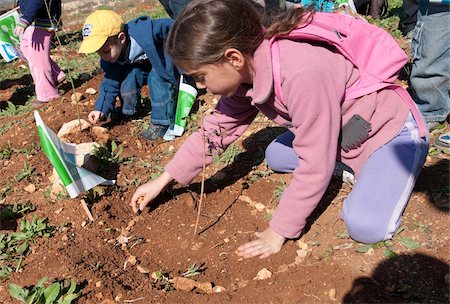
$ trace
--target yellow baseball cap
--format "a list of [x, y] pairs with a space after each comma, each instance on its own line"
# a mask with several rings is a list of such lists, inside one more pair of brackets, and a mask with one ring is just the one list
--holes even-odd
[[122, 31], [123, 27], [123, 20], [118, 14], [113, 11], [109, 10], [97, 10], [90, 14], [87, 18], [83, 26], [82, 35], [83, 33], [83, 41], [77, 53], [92, 53], [98, 51], [104, 44], [109, 37], [116, 36]]

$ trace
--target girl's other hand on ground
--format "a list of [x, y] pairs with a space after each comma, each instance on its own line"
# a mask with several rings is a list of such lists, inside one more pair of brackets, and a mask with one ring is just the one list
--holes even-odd
[[238, 248], [238, 255], [245, 258], [249, 258], [257, 256], [262, 259], [280, 251], [282, 246], [285, 242], [286, 238], [274, 231], [269, 227], [265, 231], [261, 232], [256, 232], [255, 234], [259, 239], [247, 243], [243, 245]]
[[95, 110], [93, 111], [91, 111], [88, 115], [88, 120], [93, 124], [94, 124], [98, 123], [103, 116], [103, 113], [99, 111]]
[[147, 205], [151, 201], [156, 198], [172, 179], [172, 177], [165, 171], [161, 176], [142, 185], [138, 187], [132, 197], [130, 204], [132, 208], [134, 213], [138, 213], [138, 211], [142, 211]]

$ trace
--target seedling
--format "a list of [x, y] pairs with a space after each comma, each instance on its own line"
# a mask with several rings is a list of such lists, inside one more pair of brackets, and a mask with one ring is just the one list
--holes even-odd
[[7, 143], [0, 152], [0, 159], [9, 159], [11, 156], [13, 152], [10, 142], [8, 141]]
[[196, 263], [192, 263], [187, 270], [180, 275], [187, 278], [189, 277], [194, 276], [201, 274], [205, 269], [202, 267], [204, 267], [204, 263], [200, 265], [196, 265]]
[[175, 290], [174, 286], [173, 285], [170, 281], [170, 279], [169, 274], [165, 274], [160, 270], [152, 273], [152, 278], [154, 279], [154, 283], [152, 284], [155, 288], [164, 290], [165, 291], [171, 291]]
[[81, 290], [76, 293], [77, 285], [72, 277], [70, 286], [66, 286], [65, 281], [58, 281], [54, 282], [48, 286], [44, 287], [47, 278], [45, 277], [40, 280], [35, 286], [28, 288], [17, 285], [12, 283], [8, 285], [8, 289], [12, 297], [23, 303], [30, 304], [72, 304], [81, 294]]
[[286, 188], [287, 186], [285, 182], [283, 181], [282, 180], [282, 185], [279, 185], [274, 189], [272, 197], [272, 201], [279, 201], [282, 194]]
[[[23, 219], [18, 232], [14, 232], [8, 235], [4, 234], [0, 234], [0, 260], [4, 263], [8, 262], [8, 265], [3, 264], [0, 272], [7, 276], [11, 270], [12, 264], [16, 263], [16, 272], [19, 269], [23, 258], [28, 254], [30, 243], [34, 241], [38, 237], [49, 237], [51, 233], [54, 229], [54, 225], [48, 226], [46, 218], [39, 218], [33, 215], [31, 222], [26, 219]], [[6, 276], [0, 277], [3, 278]]]
[[252, 183], [261, 178], [265, 178], [269, 176], [275, 172], [269, 168], [267, 163], [265, 160], [263, 164], [264, 168], [262, 170], [260, 169], [253, 169], [252, 173], [249, 179], [250, 183]]
[[107, 149], [109, 148], [104, 144], [94, 149], [93, 153], [99, 160], [102, 167], [106, 167], [111, 165], [112, 164], [128, 164], [132, 162], [134, 158], [122, 158], [120, 157], [123, 151], [123, 147], [121, 146], [119, 147], [115, 141], [111, 141], [111, 150]]
[[12, 187], [10, 183], [8, 183], [5, 187], [0, 190], [0, 199], [2, 199], [6, 197], [12, 190]]
[[20, 181], [31, 176], [33, 174], [34, 168], [25, 161], [24, 164], [24, 166], [15, 178], [17, 180], [15, 181]]
[[21, 216], [27, 212], [36, 210], [36, 206], [32, 205], [30, 201], [27, 202], [23, 204], [17, 203], [13, 205], [3, 205], [1, 206], [5, 208], [0, 209], [0, 222], [20, 217]]

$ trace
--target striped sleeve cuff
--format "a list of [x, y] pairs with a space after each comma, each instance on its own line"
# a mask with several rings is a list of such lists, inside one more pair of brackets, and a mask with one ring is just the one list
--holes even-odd
[[22, 18], [21, 18], [17, 24], [17, 26], [19, 26], [23, 28], [27, 28], [30, 24], [29, 22]]

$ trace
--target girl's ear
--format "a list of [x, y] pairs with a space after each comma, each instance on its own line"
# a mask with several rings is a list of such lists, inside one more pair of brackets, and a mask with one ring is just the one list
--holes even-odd
[[233, 66], [236, 70], [240, 70], [244, 68], [245, 64], [245, 58], [243, 54], [238, 50], [234, 48], [231, 48], [224, 51], [224, 59]]

